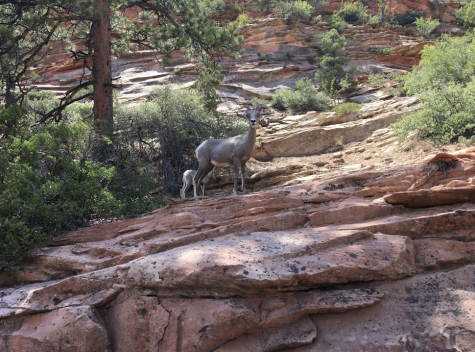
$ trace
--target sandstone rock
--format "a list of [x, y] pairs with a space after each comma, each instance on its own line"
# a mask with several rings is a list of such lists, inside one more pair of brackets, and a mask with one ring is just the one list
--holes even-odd
[[474, 347], [473, 334], [473, 303], [475, 296], [472, 289], [475, 283], [473, 273], [475, 267], [471, 265], [462, 268], [448, 271], [427, 274], [392, 282], [370, 284], [367, 288], [376, 288], [385, 294], [385, 298], [379, 303], [365, 309], [337, 314], [316, 315], [312, 317], [318, 332], [318, 338], [310, 345], [298, 349], [299, 352], [330, 351], [361, 351], [365, 352], [384, 351], [447, 351], [451, 350], [470, 351]]
[[[283, 135], [261, 138], [262, 147], [270, 157], [296, 156], [316, 154], [320, 154], [332, 147], [335, 143], [344, 144], [356, 141], [361, 141], [370, 136], [372, 132], [397, 120], [401, 117], [403, 111], [411, 111], [417, 101], [411, 98], [404, 101], [403, 105], [399, 105], [400, 110], [382, 113], [374, 117], [361, 120], [323, 127], [317, 127], [297, 128]], [[393, 105], [389, 102], [385, 103], [389, 106]]]
[[314, 324], [308, 317], [304, 317], [297, 322], [284, 327], [271, 329], [272, 330], [245, 336], [231, 341], [230, 341], [214, 351], [219, 352], [245, 352], [249, 351], [262, 352], [280, 350], [283, 348], [292, 348], [306, 345], [312, 342], [317, 335], [316, 329]]
[[121, 294], [110, 304], [102, 309], [105, 322], [111, 343], [112, 350], [116, 352], [125, 352], [134, 351], [138, 352], [159, 351], [159, 343], [163, 338], [165, 330], [169, 324], [169, 314], [165, 308], [161, 305], [156, 297], [151, 297], [126, 294]]
[[215, 295], [228, 292], [272, 292], [317, 287], [325, 284], [395, 278], [414, 274], [414, 251], [412, 241], [406, 237], [379, 235], [375, 235], [365, 231], [343, 231], [319, 230], [310, 228], [293, 231], [267, 232], [257, 232], [247, 236], [224, 236], [218, 240], [202, 241], [199, 247], [194, 246], [185, 246], [132, 261], [123, 269], [125, 273], [119, 273], [122, 267], [107, 269], [83, 275], [82, 278], [89, 281], [100, 279], [124, 285], [149, 287], [165, 292], [172, 290], [186, 292], [190, 290], [201, 295]]
[[376, 218], [404, 212], [404, 208], [385, 205], [380, 205], [353, 199], [345, 199], [345, 202], [341, 203], [333, 204], [323, 207], [309, 216], [312, 226], [322, 226], [336, 224], [358, 222], [374, 218]]
[[420, 207], [424, 207], [469, 202], [473, 202], [475, 199], [475, 189], [474, 185], [469, 187], [449, 188], [414, 191], [400, 192], [394, 193], [385, 197], [386, 202], [395, 205], [403, 205], [411, 208]]
[[475, 242], [466, 242], [431, 238], [433, 239], [423, 239], [415, 241], [416, 249], [416, 261], [418, 268], [423, 269], [441, 267], [458, 264], [474, 262], [475, 258]]
[[47, 313], [42, 313], [31, 316], [13, 318], [0, 320], [0, 350], [6, 352], [86, 352], [109, 352], [111, 350], [106, 331], [101, 323], [101, 319], [98, 315], [95, 309], [89, 306], [80, 306], [82, 307], [63, 308]]

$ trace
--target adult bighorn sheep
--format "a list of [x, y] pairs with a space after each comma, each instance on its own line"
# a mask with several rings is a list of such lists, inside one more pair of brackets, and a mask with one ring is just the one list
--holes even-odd
[[[180, 194], [182, 198], [186, 198], [186, 193], [193, 183], [193, 179], [197, 171], [198, 170], [186, 170], [183, 175], [183, 186], [181, 190], [180, 189]], [[202, 187], [202, 193], [204, 197], [204, 191], [205, 187], [208, 183], [212, 175], [212, 169], [206, 176], [203, 180]]]
[[268, 107], [262, 104], [253, 109], [247, 107], [246, 115], [249, 119], [249, 130], [247, 134], [243, 134], [225, 139], [209, 139], [201, 143], [196, 150], [195, 153], [199, 163], [199, 168], [193, 180], [194, 186], [194, 196], [197, 197], [197, 189], [196, 185], [199, 185], [205, 175], [206, 175], [216, 166], [220, 167], [225, 166], [234, 166], [234, 184], [233, 193], [237, 196], [237, 185], [239, 170], [239, 166], [241, 170], [242, 186], [242, 191], [246, 194], [245, 183], [245, 164], [250, 158], [255, 147], [256, 137], [256, 131], [261, 113], [261, 109]]

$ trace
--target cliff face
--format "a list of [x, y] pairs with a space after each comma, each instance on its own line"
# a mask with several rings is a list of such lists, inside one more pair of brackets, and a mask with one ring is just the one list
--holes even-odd
[[[388, 5], [389, 13], [394, 14], [402, 14], [408, 11], [415, 11], [423, 13], [433, 18], [438, 18], [444, 21], [454, 21], [453, 12], [461, 6], [457, 3], [449, 0], [448, 1], [432, 2], [428, 0], [390, 0]], [[334, 0], [328, 0], [326, 6], [326, 12], [332, 13], [338, 10], [341, 6], [342, 1]], [[373, 12], [377, 12], [378, 8], [378, 1], [374, 0], [368, 0], [364, 2]]]
[[[259, 147], [249, 165], [251, 194], [231, 197], [227, 189], [233, 180], [225, 171], [215, 176], [210, 184], [212, 197], [168, 201], [168, 206], [134, 219], [101, 224], [70, 233], [34, 253], [32, 262], [20, 266], [14, 277], [0, 275], [0, 352], [188, 351], [293, 351], [297, 352], [336, 351], [475, 351], [475, 275], [475, 149], [422, 150], [419, 154], [402, 152], [387, 125], [420, 106], [416, 97], [393, 97], [384, 90], [360, 86], [349, 100], [364, 103], [359, 115], [338, 116], [330, 112], [288, 116], [271, 113], [264, 115], [266, 127], [259, 129]], [[276, 89], [292, 88], [298, 78], [313, 77], [317, 66], [309, 61], [318, 55], [313, 37], [328, 28], [307, 23], [284, 24], [280, 18], [270, 17], [253, 21], [242, 29], [246, 54], [242, 60], [228, 60], [222, 64], [227, 76], [218, 90], [223, 99], [222, 110], [231, 112], [252, 97], [269, 98]], [[374, 72], [403, 72], [417, 62], [422, 45], [408, 28], [388, 28], [384, 31], [366, 26], [352, 26], [344, 32], [348, 42], [347, 53], [362, 75]], [[196, 78], [197, 67], [176, 56], [171, 67], [161, 67], [148, 52], [138, 52], [114, 61], [114, 75], [121, 75], [121, 100], [135, 102], [147, 96], [152, 88], [167, 80], [190, 87]], [[42, 68], [46, 78], [43, 88], [61, 92], [76, 81], [81, 69], [65, 64]], [[393, 47], [391, 56], [381, 56], [376, 48]]]
[[135, 219], [94, 226], [69, 234], [35, 253], [34, 262], [24, 266], [16, 275], [17, 286], [1, 289], [0, 347], [2, 351], [269, 351], [285, 349], [289, 351], [429, 351], [472, 350], [474, 346], [473, 315], [475, 254], [474, 237], [475, 207], [471, 202], [475, 194], [475, 153], [470, 149], [451, 154], [440, 154], [431, 160], [399, 167], [375, 169], [248, 195], [179, 200], [164, 208]]

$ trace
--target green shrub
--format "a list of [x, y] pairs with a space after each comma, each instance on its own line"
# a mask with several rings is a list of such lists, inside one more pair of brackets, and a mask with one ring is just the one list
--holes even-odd
[[471, 0], [471, 1], [464, 2], [462, 7], [455, 12], [455, 16], [458, 21], [463, 25], [467, 27], [471, 27], [475, 26], [475, 1]]
[[285, 103], [288, 99], [291, 93], [291, 91], [283, 90], [276, 90], [272, 98], [271, 106], [276, 110], [285, 111], [287, 108]]
[[348, 72], [342, 67], [350, 61], [340, 54], [344, 51], [346, 44], [345, 37], [339, 35], [336, 29], [331, 29], [322, 40], [320, 44], [320, 49], [324, 55], [319, 58], [320, 69], [318, 69], [315, 75], [315, 79], [322, 85], [322, 89], [329, 94], [336, 95], [345, 89], [356, 85], [356, 81], [353, 77], [355, 69], [351, 68]]
[[417, 132], [419, 137], [430, 139], [436, 142], [449, 143], [456, 141], [459, 136], [469, 137], [473, 135], [475, 130], [475, 76], [475, 43], [472, 33], [468, 33], [463, 37], [455, 38], [444, 36], [432, 46], [427, 46], [423, 49], [421, 62], [411, 73], [407, 74], [404, 87], [409, 94], [418, 94], [424, 106], [418, 111], [410, 114], [393, 126], [396, 130], [401, 140], [405, 139], [413, 131]]
[[252, 7], [255, 10], [269, 13], [273, 10], [276, 4], [277, 0], [249, 0], [249, 2], [248, 2]]
[[223, 0], [201, 0], [198, 4], [198, 6], [200, 10], [200, 12], [209, 17], [215, 15], [216, 13], [224, 11], [226, 6]]
[[300, 19], [308, 20], [312, 17], [313, 7], [305, 1], [301, 0], [297, 0], [292, 2], [283, 2], [281, 1], [276, 4], [275, 11], [279, 12], [284, 14], [284, 21], [288, 23]]
[[415, 30], [426, 38], [430, 38], [430, 36], [440, 24], [439, 20], [435, 19], [436, 20], [432, 20], [429, 18], [425, 19], [422, 17], [418, 18], [414, 21], [415, 26]]
[[249, 19], [247, 15], [248, 14], [242, 13], [231, 23], [233, 24], [238, 28], [243, 26], [247, 24]]
[[348, 23], [341, 17], [337, 15], [334, 14], [330, 16], [330, 24], [331, 28], [338, 30], [343, 29], [348, 27]]
[[391, 125], [397, 132], [398, 137], [402, 142], [411, 133], [415, 131], [420, 139], [429, 139], [437, 143], [446, 144], [456, 142], [459, 136], [470, 137], [475, 133], [475, 80], [472, 80], [466, 87], [452, 82], [447, 85], [443, 90], [435, 89], [426, 95], [419, 97], [424, 104], [421, 109], [406, 116], [399, 122]]
[[301, 79], [296, 82], [295, 91], [287, 91], [277, 90], [273, 96], [272, 107], [279, 110], [292, 110], [295, 114], [304, 113], [308, 111], [320, 111], [328, 109], [328, 97], [322, 92], [317, 91], [309, 79]]
[[404, 87], [409, 94], [423, 93], [433, 89], [443, 89], [448, 83], [452, 82], [463, 85], [467, 84], [475, 74], [475, 43], [473, 33], [469, 31], [464, 37], [450, 37], [445, 35], [435, 42], [435, 45], [426, 45], [422, 51], [422, 59], [418, 66], [414, 68], [412, 72], [407, 74]]
[[139, 19], [143, 21], [147, 21], [151, 19], [152, 17], [152, 13], [147, 11], [141, 11], [139, 14]]
[[340, 116], [347, 115], [357, 115], [362, 107], [358, 104], [353, 102], [344, 102], [346, 103], [341, 103], [337, 105], [332, 109], [336, 114]]
[[418, 18], [423, 18], [425, 14], [415, 11], [408, 10], [404, 13], [395, 15], [391, 21], [393, 25], [405, 26], [405, 25], [414, 23]]
[[[17, 122], [24, 125], [21, 130], [12, 129], [0, 139], [0, 147], [2, 151], [0, 159], [0, 232], [0, 270], [5, 269], [24, 257], [30, 249], [43, 243], [63, 229], [71, 228], [93, 218], [108, 218], [120, 215], [122, 211], [122, 200], [116, 199], [107, 187], [116, 174], [115, 168], [95, 162], [91, 158], [91, 152], [98, 144], [94, 137], [92, 120], [70, 118], [74, 113], [74, 106], [65, 111], [62, 122], [35, 126], [34, 121], [25, 109], [21, 109], [21, 117], [16, 116]], [[13, 106], [0, 112], [2, 121], [19, 112], [19, 108]]]
[[51, 95], [31, 94], [25, 101], [25, 107], [13, 106], [0, 111], [0, 272], [26, 257], [31, 249], [43, 244], [63, 231], [87, 224], [91, 220], [101, 220], [131, 216], [150, 211], [157, 207], [157, 199], [165, 192], [174, 195], [179, 193], [181, 176], [184, 170], [194, 167], [194, 150], [204, 139], [227, 137], [246, 131], [247, 124], [245, 120], [207, 112], [202, 105], [202, 97], [193, 91], [172, 90], [168, 85], [157, 90], [149, 101], [130, 107], [118, 104], [115, 109], [114, 132], [110, 139], [101, 138], [94, 131], [95, 124], [92, 118], [92, 104], [73, 104], [64, 111], [60, 122], [38, 123], [38, 117], [27, 109], [48, 110], [57, 103]]
[[374, 28], [381, 24], [382, 24], [382, 16], [379, 14], [375, 14], [377, 15], [370, 16], [367, 22], [370, 25]]
[[342, 5], [338, 11], [334, 15], [339, 17], [343, 19], [347, 23], [351, 24], [355, 24], [366, 23], [368, 19], [367, 10], [368, 8], [362, 2], [358, 1], [351, 1], [346, 2], [342, 2]]

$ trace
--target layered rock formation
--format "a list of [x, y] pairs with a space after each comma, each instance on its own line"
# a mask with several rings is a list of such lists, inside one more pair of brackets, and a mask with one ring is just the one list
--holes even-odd
[[[214, 197], [169, 201], [171, 205], [134, 219], [101, 224], [70, 233], [34, 253], [32, 261], [19, 266], [14, 276], [0, 275], [0, 352], [183, 351], [291, 351], [295, 352], [340, 351], [475, 351], [474, 309], [475, 265], [475, 149], [439, 154], [423, 160], [395, 160], [397, 140], [387, 126], [420, 106], [416, 98], [395, 98], [383, 91], [360, 86], [349, 100], [365, 103], [359, 114], [341, 116], [312, 112], [300, 116], [266, 115], [266, 127], [259, 130], [256, 160], [249, 162], [251, 194], [239, 196], [218, 195], [233, 179], [222, 172], [210, 184]], [[290, 89], [298, 78], [312, 77], [317, 68], [313, 61], [318, 54], [314, 37], [329, 28], [307, 22], [288, 25], [272, 15], [242, 28], [246, 53], [242, 61], [230, 59], [223, 64], [226, 76], [218, 90], [225, 103], [220, 108], [232, 111], [254, 96], [269, 99], [276, 89]], [[406, 70], [416, 63], [423, 44], [417, 41], [409, 28], [389, 28], [382, 32], [367, 26], [352, 26], [344, 32], [348, 42], [347, 53], [362, 74]], [[198, 69], [176, 54], [171, 67], [162, 67], [148, 51], [123, 56], [114, 63], [114, 76], [121, 76], [121, 100], [131, 102], [143, 100], [154, 87], [168, 81], [191, 88]], [[76, 82], [82, 70], [65, 62], [65, 66], [43, 68], [46, 78], [43, 88], [62, 93]], [[398, 5], [402, 10], [418, 4], [408, 1]], [[382, 48], [393, 48], [390, 56], [381, 55]]]
[[63, 237], [35, 253], [33, 262], [21, 268], [14, 278], [2, 277], [3, 284], [17, 284], [0, 290], [0, 346], [2, 351], [272, 351], [347, 351], [355, 349], [363, 351], [470, 351], [474, 346], [473, 294], [475, 249], [473, 245], [475, 153], [471, 149], [452, 154], [443, 154], [415, 165], [366, 171], [249, 195], [180, 200], [171, 205], [135, 219], [89, 227]]

